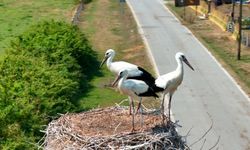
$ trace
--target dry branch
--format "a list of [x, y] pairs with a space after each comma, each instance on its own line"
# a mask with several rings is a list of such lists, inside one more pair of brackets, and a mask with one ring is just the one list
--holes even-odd
[[213, 125], [214, 123], [212, 118], [210, 114], [208, 113], [207, 113], [211, 121], [211, 124], [208, 130], [197, 140], [191, 144], [190, 143], [190, 147], [191, 147], [203, 139], [210, 131], [213, 127]]
[[210, 148], [208, 149], [211, 150], [217, 146], [220, 140], [220, 136], [219, 136], [215, 144]]

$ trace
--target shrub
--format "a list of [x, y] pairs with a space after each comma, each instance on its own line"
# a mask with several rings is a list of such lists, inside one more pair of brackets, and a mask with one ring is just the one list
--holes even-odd
[[67, 64], [67, 69], [71, 72], [77, 71], [80, 69], [78, 65], [80, 65], [82, 73], [90, 72], [91, 69], [96, 62], [96, 56], [84, 35], [82, 34], [77, 26], [73, 26], [62, 22], [46, 21], [39, 24], [33, 26], [27, 31], [24, 34], [19, 36], [16, 40], [11, 43], [11, 49], [10, 53], [16, 54], [20, 54], [33, 57], [43, 57], [50, 65], [57, 64]]
[[97, 64], [95, 54], [87, 40], [77, 27], [62, 22], [46, 21], [33, 26], [24, 33], [13, 40], [10, 47], [7, 51], [6, 55], [0, 62], [0, 137], [2, 138], [0, 142], [0, 149], [35, 149], [28, 143], [35, 143], [41, 138], [42, 134], [40, 131], [42, 129], [42, 125], [46, 125], [50, 120], [50, 116], [54, 116], [58, 113], [63, 113], [77, 110], [77, 106], [73, 105], [74, 98], [80, 90], [84, 90], [84, 85], [88, 84], [86, 77], [93, 71], [89, 69]]

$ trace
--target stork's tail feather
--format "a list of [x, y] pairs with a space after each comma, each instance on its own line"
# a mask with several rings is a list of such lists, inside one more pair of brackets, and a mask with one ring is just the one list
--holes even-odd
[[155, 78], [148, 72], [144, 69], [140, 67], [137, 68], [142, 72], [144, 72], [139, 76], [126, 77], [128, 78], [126, 79], [131, 79], [140, 80], [144, 81], [146, 84], [150, 86], [155, 84]]
[[152, 91], [155, 95], [153, 96], [157, 98], [160, 97], [156, 94], [155, 93], [164, 91], [164, 89], [156, 86], [155, 83], [155, 79], [156, 81], [155, 77], [152, 76], [149, 72], [144, 69], [140, 67], [138, 67], [138, 71], [139, 70], [144, 73], [140, 76], [135, 76], [126, 78], [129, 79], [141, 80], [144, 81], [148, 86], [149, 84], [150, 89], [152, 89]]
[[133, 77], [133, 79], [142, 80], [148, 84], [150, 86], [154, 93], [160, 92], [164, 91], [164, 89], [156, 86], [155, 83], [155, 79], [156, 81], [155, 77], [152, 76], [149, 72], [144, 69], [140, 67], [138, 67], [139, 70], [143, 72], [143, 73], [142, 75], [137, 77]]
[[143, 78], [143, 80], [151, 85], [152, 84], [155, 82], [155, 77], [152, 76], [149, 72], [144, 69], [140, 67], [137, 68], [144, 73], [142, 74], [141, 78]]
[[152, 86], [151, 84], [151, 87], [155, 93], [164, 91], [164, 88], [157, 87], [154, 83]]
[[159, 96], [154, 92], [152, 88], [149, 87], [147, 92], [140, 94], [137, 96], [151, 97], [159, 98]]

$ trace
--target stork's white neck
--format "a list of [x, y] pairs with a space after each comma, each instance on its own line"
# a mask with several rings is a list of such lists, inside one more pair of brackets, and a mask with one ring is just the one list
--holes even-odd
[[118, 87], [120, 87], [123, 82], [127, 79], [128, 75], [129, 74], [125, 74], [120, 80], [118, 84]]
[[175, 70], [179, 77], [183, 78], [183, 70], [184, 72], [183, 67], [183, 61], [179, 59], [181, 58], [176, 58], [177, 63], [177, 67], [176, 70]]
[[112, 54], [107, 60], [107, 67], [109, 68], [113, 60], [114, 56], [114, 54]]

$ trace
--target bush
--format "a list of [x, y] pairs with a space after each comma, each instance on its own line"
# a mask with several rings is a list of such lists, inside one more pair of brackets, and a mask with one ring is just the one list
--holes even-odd
[[46, 125], [50, 120], [49, 116], [54, 116], [58, 113], [63, 113], [77, 110], [77, 106], [73, 105], [74, 98], [80, 90], [84, 90], [87, 84], [87, 77], [93, 70], [89, 69], [97, 64], [96, 60], [96, 56], [87, 40], [77, 27], [66, 24], [67, 23], [53, 21], [49, 22], [46, 21], [33, 26], [24, 33], [13, 40], [10, 47], [7, 51], [6, 56], [0, 61], [0, 137], [2, 138], [0, 142], [0, 149], [35, 149], [28, 143], [35, 143], [41, 138], [42, 134], [40, 131], [42, 129], [42, 125]]
[[[91, 68], [93, 68], [93, 64], [97, 64], [96, 61], [96, 56], [91, 47], [88, 41], [85, 37], [76, 26], [74, 26], [61, 22], [56, 22], [54, 21], [48, 22], [47, 21], [33, 26], [26, 32], [11, 43], [11, 49], [10, 53], [34, 57], [43, 57], [50, 65], [59, 64], [66, 64], [67, 68], [70, 72], [79, 71], [79, 64], [83, 73], [86, 72], [91, 72]], [[77, 78], [77, 73], [75, 74]]]

